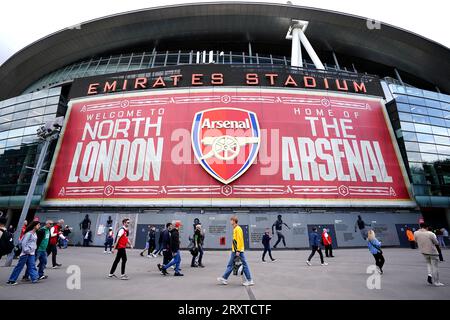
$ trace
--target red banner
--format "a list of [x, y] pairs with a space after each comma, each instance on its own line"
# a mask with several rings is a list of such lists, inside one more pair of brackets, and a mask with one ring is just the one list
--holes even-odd
[[409, 185], [382, 100], [375, 98], [338, 94], [320, 94], [301, 90], [285, 89], [203, 88], [193, 89], [163, 90], [72, 100], [51, 170], [44, 203], [48, 205], [137, 206], [283, 206], [414, 206], [408, 191]]

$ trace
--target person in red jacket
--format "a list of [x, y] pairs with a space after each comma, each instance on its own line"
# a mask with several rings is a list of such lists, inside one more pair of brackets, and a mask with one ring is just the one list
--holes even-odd
[[113, 253], [114, 254], [117, 248], [117, 254], [112, 266], [110, 272], [108, 276], [110, 278], [118, 278], [114, 273], [120, 260], [122, 260], [121, 267], [121, 273], [120, 280], [128, 280], [129, 278], [125, 272], [126, 263], [127, 261], [126, 248], [128, 245], [132, 249], [133, 247], [128, 237], [129, 235], [129, 231], [130, 219], [126, 218], [122, 220], [122, 226], [119, 230], [117, 234], [114, 246]]
[[325, 228], [323, 229], [322, 238], [322, 242], [325, 248], [325, 251], [326, 257], [334, 257], [332, 253], [332, 239], [327, 229]]
[[64, 225], [64, 220], [60, 219], [50, 230], [50, 235], [49, 244], [47, 249], [47, 253], [48, 257], [52, 253], [52, 268], [55, 269], [61, 266], [63, 265], [56, 262], [57, 248], [58, 240], [60, 237], [64, 237], [62, 234], [62, 229]]

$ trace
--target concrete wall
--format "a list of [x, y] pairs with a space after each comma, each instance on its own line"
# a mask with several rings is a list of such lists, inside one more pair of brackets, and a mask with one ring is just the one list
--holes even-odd
[[[291, 229], [289, 230], [283, 225], [283, 233], [286, 239], [287, 248], [305, 248], [309, 247], [308, 238], [308, 225], [316, 225], [321, 229], [325, 224], [334, 229], [334, 236], [337, 241], [336, 246], [341, 247], [365, 247], [367, 243], [363, 239], [359, 228], [355, 233], [355, 223], [359, 214], [362, 218], [376, 233], [378, 239], [382, 241], [384, 246], [396, 246], [400, 245], [396, 224], [417, 224], [420, 214], [416, 213], [372, 212], [343, 212], [325, 213], [282, 213], [274, 211], [261, 213], [244, 213], [238, 214], [240, 225], [248, 225], [250, 249], [262, 248], [261, 238], [265, 228], [270, 228], [276, 219], [278, 214], [282, 214], [282, 219]], [[197, 217], [206, 231], [205, 248], [218, 249], [227, 249], [231, 248], [232, 228], [228, 220], [233, 214], [232, 210], [228, 213], [208, 212], [201, 214], [189, 214], [172, 210], [168, 213], [161, 213], [107, 212], [89, 214], [92, 222], [93, 240], [93, 245], [103, 245], [105, 237], [106, 227], [104, 231], [102, 226], [106, 226], [106, 221], [110, 215], [113, 220], [114, 232], [120, 227], [123, 217], [131, 218], [130, 236], [134, 243], [136, 232], [146, 232], [146, 225], [153, 224], [165, 224], [174, 220], [180, 220], [182, 224], [180, 235], [182, 247], [187, 247], [190, 237], [193, 233], [193, 221]], [[79, 212], [61, 211], [59, 212], [41, 212], [36, 215], [42, 220], [51, 219], [56, 221], [61, 218], [74, 229], [71, 235], [71, 244], [82, 244], [82, 235], [79, 225], [87, 212]], [[276, 242], [278, 236], [274, 235], [271, 244]], [[225, 245], [222, 245], [220, 240], [225, 236]], [[141, 228], [137, 228], [139, 224]], [[280, 243], [279, 247], [283, 247]]]

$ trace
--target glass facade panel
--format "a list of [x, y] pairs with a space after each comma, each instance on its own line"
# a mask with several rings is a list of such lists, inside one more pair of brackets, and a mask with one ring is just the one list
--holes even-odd
[[[405, 146], [410, 178], [413, 186], [415, 196], [421, 206], [449, 206], [448, 198], [450, 191], [450, 110], [445, 109], [448, 107], [447, 100], [450, 96], [424, 90], [396, 85], [388, 85], [394, 95], [398, 113], [398, 117], [401, 121], [401, 133], [396, 133], [400, 147]], [[395, 111], [391, 110], [390, 115], [392, 123], [398, 122]]]

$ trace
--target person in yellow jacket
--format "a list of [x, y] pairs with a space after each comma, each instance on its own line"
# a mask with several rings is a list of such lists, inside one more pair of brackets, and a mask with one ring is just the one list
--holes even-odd
[[416, 244], [414, 235], [412, 231], [408, 226], [406, 229], [406, 235], [408, 240], [410, 244], [411, 249], [416, 249]]
[[225, 285], [228, 284], [228, 278], [233, 270], [234, 262], [236, 257], [240, 257], [242, 263], [243, 269], [244, 274], [246, 279], [243, 283], [244, 286], [249, 286], [254, 285], [254, 281], [252, 279], [249, 267], [246, 261], [244, 253], [244, 238], [242, 228], [238, 224], [238, 217], [233, 215], [230, 219], [230, 222], [233, 227], [233, 233], [232, 250], [228, 264], [225, 272], [222, 277], [216, 278], [220, 283]]

